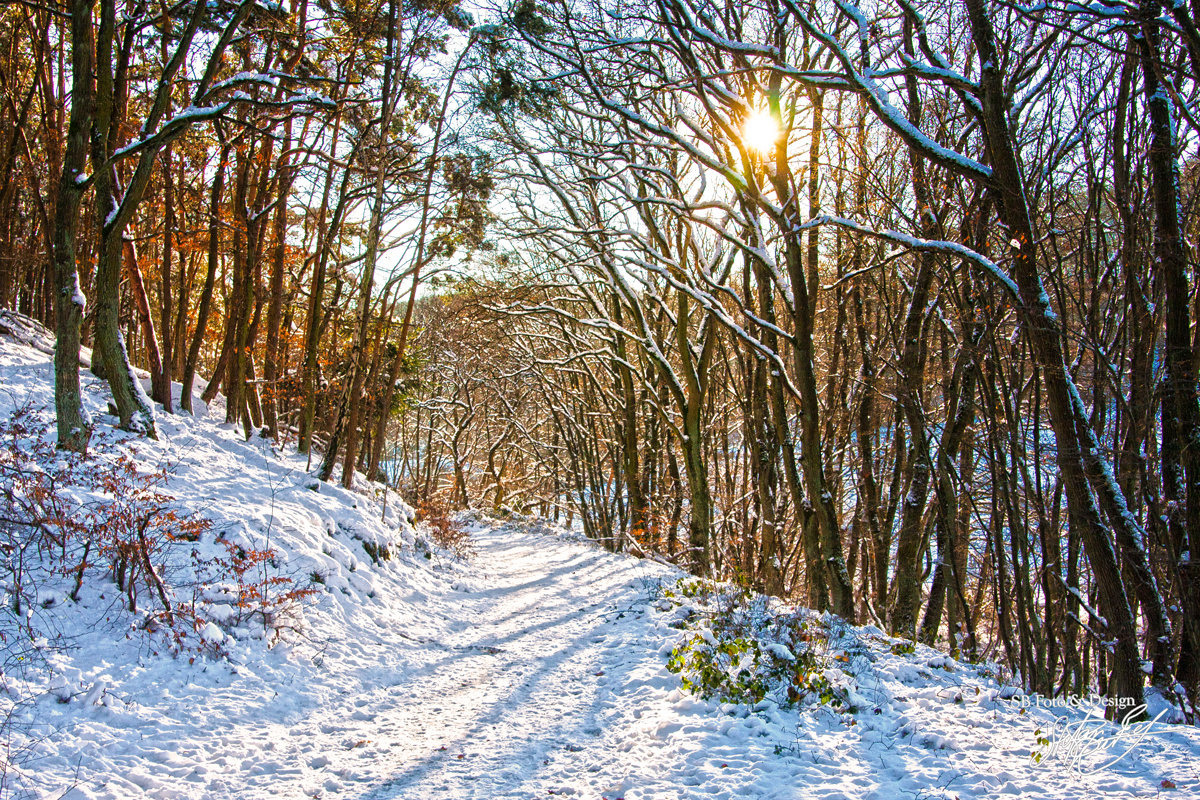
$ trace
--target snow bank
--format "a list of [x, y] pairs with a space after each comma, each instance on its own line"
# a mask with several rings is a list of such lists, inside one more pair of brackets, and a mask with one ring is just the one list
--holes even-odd
[[[26, 642], [5, 641], [0, 686], [0, 716], [12, 763], [0, 756], [0, 797], [16, 791], [56, 797], [75, 779], [75, 769], [119, 742], [166, 737], [181, 724], [199, 722], [218, 727], [279, 718], [406, 670], [404, 658], [383, 646], [397, 635], [419, 639], [440, 631], [437, 596], [458, 577], [460, 567], [419, 536], [412, 526], [413, 510], [381, 486], [360, 483], [353, 492], [309, 477], [304, 457], [278, 453], [267, 439], [244, 440], [241, 431], [202, 416], [158, 414], [160, 440], [137, 439], [114, 429], [118, 419], [108, 414], [108, 386], [84, 371], [81, 378], [85, 406], [97, 423], [91, 450], [104, 460], [130, 452], [147, 473], [164, 468], [168, 478], [161, 488], [180, 517], [204, 517], [212, 525], [199, 541], [173, 543], [159, 567], [176, 590], [174, 600], [194, 606], [195, 623], [181, 649], [151, 618], [154, 597], [141, 596], [138, 613], [130, 613], [122, 593], [98, 563], [72, 601], [69, 575], [38, 589], [35, 604], [22, 611], [39, 635]], [[0, 420], [8, 420], [17, 408], [46, 423], [45, 437], [53, 437], [53, 336], [34, 321], [3, 310], [0, 314]], [[204, 585], [205, 565], [236, 550], [272, 553], [247, 579], [282, 579], [316, 591], [273, 621], [238, 608], [231, 584]], [[162, 778], [104, 773], [102, 783], [150, 792]], [[170, 745], [147, 744], [165, 762], [171, 762]], [[92, 796], [80, 778], [73, 796]], [[12, 601], [12, 585], [4, 583], [5, 598]]]

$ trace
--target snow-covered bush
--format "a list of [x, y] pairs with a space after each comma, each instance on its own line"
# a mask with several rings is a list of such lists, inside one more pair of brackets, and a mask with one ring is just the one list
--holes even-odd
[[[248, 549], [224, 537], [218, 537], [217, 542], [226, 549], [226, 554], [200, 561], [198, 599], [203, 601], [206, 616], [224, 628], [234, 628], [255, 622], [264, 635], [269, 631], [277, 637], [281, 632], [299, 627], [299, 606], [302, 601], [318, 593], [317, 581], [310, 580], [308, 585], [299, 585], [294, 578], [279, 574], [276, 565], [277, 553], [271, 549]], [[190, 606], [194, 609], [198, 606], [194, 600]]]
[[744, 589], [722, 587], [694, 578], [686, 578], [664, 588], [660, 607], [679, 606], [680, 616], [677, 626], [689, 632], [670, 653], [667, 669], [679, 675], [683, 688], [706, 699], [753, 704], [769, 699], [782, 706], [813, 703], [828, 704], [838, 708], [848, 706], [846, 693], [840, 689], [831, 658], [827, 654], [828, 632], [818, 616], [804, 610], [783, 612], [773, 608], [771, 599]]

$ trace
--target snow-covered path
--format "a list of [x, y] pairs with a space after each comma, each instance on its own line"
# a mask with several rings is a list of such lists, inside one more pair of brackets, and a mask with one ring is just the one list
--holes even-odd
[[318, 603], [334, 613], [308, 615], [315, 625], [312, 642], [265, 652], [251, 645], [235, 652], [234, 665], [197, 662], [193, 667], [159, 655], [121, 664], [84, 650], [77, 662], [97, 662], [108, 686], [99, 705], [39, 703], [43, 741], [28, 765], [47, 796], [73, 798], [271, 798], [332, 797], [380, 798], [545, 797], [549, 791], [619, 798], [624, 771], [604, 731], [628, 708], [612, 699], [611, 681], [634, 692], [640, 669], [659, 696], [674, 678], [662, 671], [656, 643], [641, 639], [644, 629], [625, 630], [642, 616], [627, 611], [668, 568], [559, 538], [480, 526], [471, 533], [477, 553], [471, 564], [428, 569], [415, 554], [374, 572], [372, 593], [351, 605], [331, 591]]
[[156, 658], [146, 675], [129, 677], [125, 684], [144, 687], [130, 703], [63, 711], [75, 721], [60, 727], [58, 771], [79, 770], [79, 783], [66, 797], [300, 798], [305, 797], [426, 800], [574, 797], [590, 800], [682, 800], [686, 798], [980, 798], [1002, 796], [1061, 798], [1184, 796], [1199, 785], [1196, 730], [1176, 727], [1154, 736], [1105, 771], [1077, 775], [1062, 764], [1035, 766], [1027, 762], [1036, 727], [1048, 725], [1048, 711], [1021, 712], [1013, 703], [989, 697], [986, 681], [964, 666], [927, 667], [936, 660], [874, 651], [872, 666], [896, 681], [860, 687], [880, 708], [848, 718], [826, 710], [797, 712], [718, 705], [686, 696], [664, 665], [676, 615], [647, 601], [657, 579], [673, 574], [668, 568], [553, 536], [481, 526], [473, 534], [478, 553], [471, 566], [401, 572], [392, 586], [402, 602], [373, 610], [316, 656], [304, 646], [231, 669], [214, 665], [182, 677]]
[[379, 729], [379, 736], [393, 739], [385, 782], [368, 797], [478, 797], [529, 796], [539, 775], [579, 773], [602, 748], [602, 690], [611, 679], [607, 671], [621, 671], [624, 641], [610, 626], [620, 602], [628, 599], [632, 583], [639, 584], [646, 565], [627, 559], [615, 559], [591, 548], [547, 546], [548, 541], [488, 532], [479, 535], [479, 562], [488, 572], [478, 591], [464, 592], [455, 627], [462, 629], [445, 645], [445, 657], [420, 672], [398, 695], [402, 712]]
[[[319, 787], [329, 790], [345, 789], [356, 797], [387, 798], [530, 797], [570, 788], [575, 779], [601, 772], [605, 705], [602, 690], [639, 655], [611, 626], [622, 606], [635, 596], [653, 565], [544, 537], [483, 528], [474, 533], [481, 575], [456, 581], [457, 600], [447, 610], [449, 636], [423, 643], [422, 664], [399, 682], [312, 711], [308, 718], [292, 727], [288, 743], [277, 748], [275, 759], [319, 766], [329, 776]], [[283, 788], [276, 779], [244, 796], [279, 796]]]

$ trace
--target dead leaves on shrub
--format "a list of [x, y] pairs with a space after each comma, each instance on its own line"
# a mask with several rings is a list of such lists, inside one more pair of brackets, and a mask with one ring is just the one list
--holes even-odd
[[433, 541], [439, 546], [451, 552], [457, 559], [466, 560], [475, 554], [468, 532], [453, 516], [453, 509], [445, 499], [437, 495], [424, 499], [417, 505], [415, 521], [425, 524]]
[[[236, 610], [230, 618], [217, 621], [230, 627], [258, 616], [266, 631], [285, 623], [285, 611], [316, 591], [274, 571], [276, 551], [246, 549], [219, 536], [214, 542], [225, 545], [223, 555], [203, 556], [196, 543], [212, 540], [213, 522], [202, 515], [185, 513], [167, 487], [171, 474], [166, 466], [147, 467], [126, 450], [98, 445], [88, 457], [56, 450], [49, 434], [49, 426], [26, 406], [0, 422], [0, 569], [8, 586], [7, 621], [0, 621], [0, 628], [17, 626], [25, 637], [36, 637], [31, 618], [23, 612], [47, 583], [69, 582], [68, 598], [76, 600], [87, 581], [103, 573], [118, 586], [127, 611], [138, 614], [140, 604], [147, 604], [139, 628], [151, 633], [164, 633], [173, 651], [200, 650], [195, 634], [207, 624], [204, 601], [211, 601], [211, 588], [220, 585], [223, 600]], [[190, 558], [178, 549], [190, 548]], [[190, 560], [192, 569], [181, 568]]]

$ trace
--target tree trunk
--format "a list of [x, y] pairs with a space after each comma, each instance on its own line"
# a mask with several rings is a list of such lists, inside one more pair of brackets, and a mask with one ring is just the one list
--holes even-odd
[[[209, 210], [207, 265], [205, 282], [200, 299], [195, 330], [189, 347], [183, 375], [181, 394], [181, 407], [189, 413], [193, 413], [192, 388], [196, 372], [200, 349], [206, 336], [220, 257], [220, 204], [224, 189], [225, 176], [230, 150], [229, 144], [221, 147], [210, 195]], [[218, 383], [219, 369], [214, 369], [211, 380]]]
[[[897, 538], [896, 566], [892, 594], [894, 599], [889, 622], [893, 635], [914, 639], [921, 599], [921, 558], [924, 535], [923, 519], [932, 469], [924, 404], [925, 361], [924, 330], [934, 273], [933, 255], [919, 252], [914, 255], [917, 271], [905, 320], [898, 367], [898, 402], [908, 426], [912, 448], [905, 482], [909, 488], [902, 505], [901, 522]], [[927, 180], [925, 162], [915, 147], [909, 147], [911, 177], [919, 235], [927, 240], [937, 238], [937, 224]], [[922, 110], [915, 77], [909, 74], [906, 81], [909, 117], [917, 127], [921, 124]], [[911, 18], [906, 14], [904, 24], [906, 52], [913, 53]]]
[[122, 428], [156, 438], [157, 434], [152, 407], [131, 365], [119, 322], [120, 288], [122, 269], [122, 233], [129, 216], [122, 217], [117, 193], [118, 185], [115, 165], [104, 166], [116, 142], [121, 123], [122, 103], [120, 81], [114, 81], [113, 63], [116, 17], [115, 0], [101, 0], [101, 21], [96, 34], [96, 99], [92, 134], [95, 210], [99, 231], [97, 254], [95, 340], [92, 370], [102, 372], [109, 384]]
[[55, 403], [58, 448], [85, 454], [91, 433], [91, 425], [83, 409], [79, 379], [81, 325], [85, 302], [79, 283], [76, 259], [76, 247], [81, 201], [86, 187], [80, 182], [85, 169], [94, 107], [92, 76], [92, 0], [71, 0], [71, 25], [72, 96], [71, 113], [56, 205], [53, 249], [56, 283]]
[[270, 278], [266, 341], [263, 374], [266, 389], [263, 407], [263, 419], [270, 436], [278, 440], [279, 436], [278, 424], [280, 384], [279, 357], [284, 279], [287, 245], [287, 220], [288, 202], [294, 171], [288, 162], [292, 136], [292, 125], [290, 117], [285, 123], [284, 143], [281, 149], [277, 169], [279, 177], [273, 224], [273, 246]]
[[165, 360], [159, 348], [159, 338], [150, 308], [149, 301], [139, 263], [138, 251], [132, 241], [125, 240], [123, 244], [123, 249], [125, 268], [129, 278], [129, 284], [141, 322], [151, 375], [153, 398], [164, 405], [164, 410], [171, 412], [171, 399], [169, 373], [165, 365]]
[[160, 368], [152, 371], [152, 399], [163, 405], [165, 413], [173, 413], [172, 382], [172, 366], [174, 362], [172, 325], [173, 311], [172, 263], [174, 256], [174, 240], [176, 224], [175, 203], [171, 164], [171, 150], [169, 145], [164, 149], [162, 166], [164, 203], [162, 258], [160, 280], [160, 318], [161, 340]]
[[1143, 683], [1133, 615], [1122, 582], [1112, 544], [1090, 490], [1094, 485], [1114, 529], [1132, 524], [1124, 499], [1101, 455], [1084, 408], [1064, 361], [1059, 318], [1050, 306], [1038, 269], [1036, 240], [1007, 118], [1008, 105], [993, 28], [984, 0], [965, 0], [981, 67], [980, 80], [984, 135], [993, 164], [993, 176], [1001, 217], [1012, 235], [1013, 275], [1035, 360], [1043, 371], [1049, 412], [1057, 443], [1056, 460], [1063, 477], [1069, 512], [1079, 527], [1096, 582], [1101, 612], [1109, 623], [1105, 633], [1114, 641], [1111, 664], [1110, 694], [1133, 708], [1143, 705]]
[[[1158, 34], [1155, 28], [1141, 38], [1142, 66], [1146, 102], [1150, 115], [1151, 140], [1148, 154], [1155, 212], [1153, 265], [1165, 294], [1165, 390], [1164, 413], [1173, 415], [1172, 425], [1164, 418], [1162, 447], [1164, 482], [1168, 501], [1177, 508], [1182, 504], [1182, 527], [1187, 533], [1186, 548], [1176, 535], [1172, 556], [1181, 566], [1181, 574], [1188, 572], [1181, 555], [1185, 548], [1192, 560], [1200, 558], [1200, 418], [1195, 361], [1191, 340], [1189, 262], [1181, 228], [1177, 145], [1171, 101], [1156, 75], [1154, 60], [1158, 58]], [[1116, 528], [1117, 539], [1134, 584], [1135, 593], [1146, 615], [1155, 684], [1164, 687], [1171, 683], [1172, 641], [1170, 626], [1154, 576], [1148, 568], [1140, 537], [1125, 528]], [[1193, 691], [1200, 682], [1200, 604], [1187, 607], [1179, 673], [1180, 680]], [[1161, 10], [1157, 2], [1146, 3], [1155, 10]]]
[[[611, 365], [617, 375], [622, 405], [618, 428], [622, 462], [622, 469], [629, 509], [629, 533], [639, 541], [643, 541], [649, 525], [647, 501], [642, 491], [638, 430], [637, 400], [624, 335], [618, 331], [615, 335], [615, 352], [617, 357]], [[613, 297], [614, 319], [618, 325], [623, 325], [619, 297]]]
[[[318, 368], [318, 347], [321, 329], [320, 321], [322, 317], [327, 265], [330, 251], [333, 246], [333, 233], [326, 228], [326, 213], [333, 183], [333, 163], [327, 168], [321, 204], [318, 213], [317, 236], [317, 251], [305, 330], [304, 359], [302, 370], [302, 406], [298, 429], [298, 452], [310, 455], [315, 424], [316, 404], [316, 384]], [[335, 232], [340, 226], [340, 214], [347, 193], [349, 170], [343, 176], [341, 196], [331, 227]], [[341, 117], [337, 116], [334, 121], [332, 147], [336, 148], [339, 138]]]

